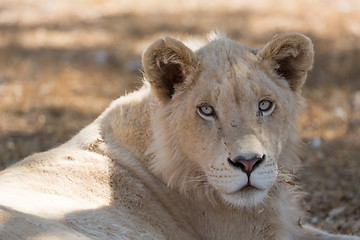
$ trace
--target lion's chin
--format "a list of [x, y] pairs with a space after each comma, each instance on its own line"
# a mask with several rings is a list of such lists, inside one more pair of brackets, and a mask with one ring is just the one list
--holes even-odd
[[265, 200], [264, 199], [267, 197], [267, 190], [257, 188], [257, 187], [249, 185], [246, 185], [238, 190], [238, 191], [230, 193], [220, 193], [221, 196], [224, 201], [228, 204], [235, 207], [244, 207], [248, 208], [251, 207], [255, 207]]

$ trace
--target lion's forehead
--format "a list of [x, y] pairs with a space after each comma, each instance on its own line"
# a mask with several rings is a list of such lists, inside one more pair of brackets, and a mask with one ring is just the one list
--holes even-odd
[[216, 98], [223, 93], [225, 97], [232, 97], [228, 94], [233, 93], [232, 95], [237, 98], [254, 93], [258, 93], [262, 86], [269, 88], [269, 79], [264, 70], [262, 65], [255, 54], [255, 50], [245, 45], [226, 39], [221, 39], [210, 43], [198, 51], [198, 55], [202, 64], [200, 78], [198, 82], [206, 93], [210, 94], [215, 98]]
[[233, 69], [231, 73], [221, 70], [213, 69], [206, 69], [198, 81], [198, 85], [196, 91], [196, 97], [201, 101], [209, 101], [214, 104], [220, 104], [221, 106], [234, 105], [232, 104], [243, 105], [244, 102], [248, 102], [252, 100], [256, 100], [261, 98], [268, 97], [276, 98], [276, 92], [280, 90], [276, 85], [261, 69], [254, 67], [251, 69], [249, 68], [245, 71], [239, 67]]
[[248, 46], [241, 43], [236, 42], [229, 39], [219, 39], [209, 43], [202, 48], [197, 51], [196, 54], [199, 59], [209, 64], [218, 68], [223, 67], [229, 66], [229, 63], [233, 64], [237, 63], [244, 66], [258, 61], [258, 58], [256, 56], [256, 50]]

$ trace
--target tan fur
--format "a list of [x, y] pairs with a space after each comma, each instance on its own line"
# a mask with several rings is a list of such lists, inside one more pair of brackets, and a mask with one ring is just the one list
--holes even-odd
[[[277, 36], [261, 49], [257, 50], [231, 40], [222, 35], [215, 37], [208, 43], [196, 51], [191, 50], [179, 41], [169, 38], [157, 40], [144, 52], [143, 61], [145, 80], [143, 88], [113, 102], [109, 108], [92, 123], [67, 143], [49, 151], [33, 155], [0, 173], [0, 239], [245, 239], [284, 239], [360, 239], [354, 236], [332, 235], [301, 224], [306, 218], [300, 207], [301, 194], [289, 183], [300, 166], [299, 155], [301, 150], [295, 128], [296, 118], [304, 103], [299, 93], [313, 61], [313, 49], [311, 41], [301, 34], [290, 33]], [[238, 156], [249, 158], [255, 155], [261, 155], [263, 160], [249, 176], [252, 187], [244, 187], [248, 182], [248, 175], [230, 162]], [[275, 108], [269, 115], [259, 111], [259, 102], [265, 99], [273, 101]], [[216, 113], [212, 116], [204, 116], [198, 108], [205, 104], [211, 105]]]

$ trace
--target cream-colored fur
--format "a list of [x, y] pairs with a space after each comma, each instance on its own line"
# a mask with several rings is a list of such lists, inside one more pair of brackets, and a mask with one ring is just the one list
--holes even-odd
[[[311, 40], [300, 34], [290, 33], [277, 36], [261, 49], [257, 50], [231, 40], [222, 35], [215, 38], [195, 52], [174, 39], [168, 38], [157, 40], [144, 52], [143, 59], [145, 82], [141, 89], [117, 100], [97, 119], [68, 142], [47, 152], [35, 154], [12, 166], [0, 173], [0, 239], [168, 239], [284, 239], [360, 239], [354, 236], [332, 235], [301, 224], [306, 218], [300, 207], [301, 194], [291, 185], [292, 177], [299, 167], [299, 142], [295, 129], [296, 118], [303, 105], [300, 90], [313, 61], [313, 50]], [[255, 155], [262, 158], [250, 174], [245, 173], [242, 165], [235, 160], [240, 157], [249, 162]], [[273, 108], [267, 111], [259, 110], [259, 104], [264, 100], [273, 102]], [[204, 114], [210, 109], [214, 111], [208, 115]]]

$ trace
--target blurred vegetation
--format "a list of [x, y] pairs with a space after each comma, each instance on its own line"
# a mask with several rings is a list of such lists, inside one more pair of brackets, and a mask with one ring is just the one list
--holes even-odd
[[138, 1], [64, 0], [60, 1], [40, 0], [2, 0], [0, 6], [0, 170], [34, 152], [43, 151], [64, 142], [99, 115], [111, 101], [141, 85], [141, 54], [145, 47], [157, 38], [171, 36], [182, 39], [190, 36], [201, 38], [214, 29], [224, 30], [229, 37], [255, 47], [260, 47], [277, 33], [292, 31], [302, 32], [313, 39], [316, 54], [314, 66], [303, 93], [308, 100], [308, 107], [299, 120], [299, 131], [305, 144], [304, 169], [299, 176], [304, 183], [304, 190], [309, 193], [306, 198], [312, 224], [334, 232], [360, 234], [360, 137], [360, 2], [356, 0], [321, 0], [317, 1], [275, 0], [232, 1], [226, 4], [222, 1], [189, 0], [175, 1], [154, 0]]

